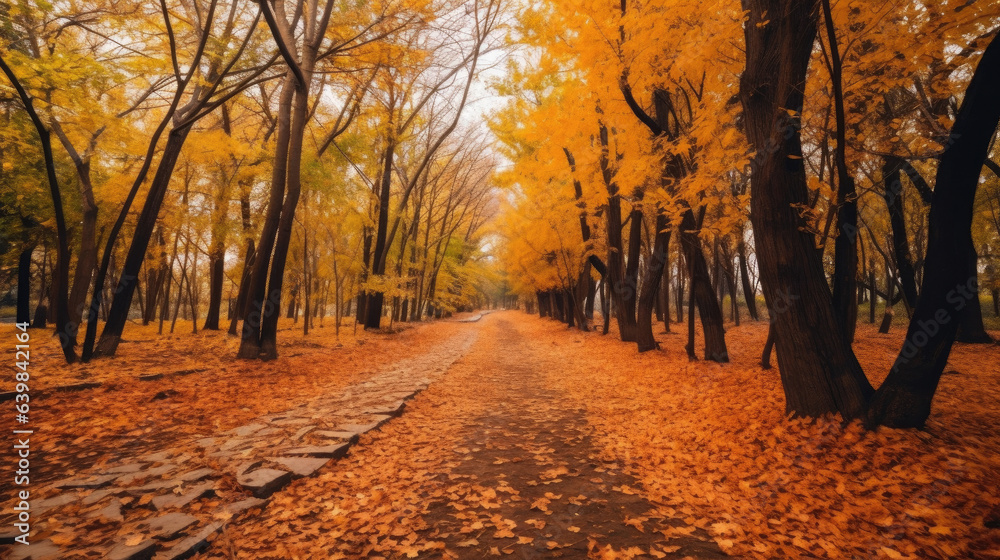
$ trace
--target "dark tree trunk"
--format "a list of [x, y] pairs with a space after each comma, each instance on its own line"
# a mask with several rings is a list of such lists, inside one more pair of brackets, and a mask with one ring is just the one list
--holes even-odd
[[[693, 211], [689, 208], [683, 214], [680, 229], [681, 245], [684, 251], [690, 274], [691, 292], [697, 305], [702, 326], [705, 346], [705, 359], [723, 363], [729, 361], [725, 338], [724, 322], [721, 307], [716, 297], [708, 271], [708, 266], [701, 247], [697, 223]], [[689, 327], [689, 332], [693, 332], [693, 325]], [[689, 312], [689, 318], [694, 316]]]
[[662, 320], [665, 332], [670, 333], [671, 315], [670, 317], [671, 308], [670, 297], [671, 269], [669, 259], [669, 235], [664, 250], [664, 259], [663, 272], [660, 284], [661, 288], [660, 293], [660, 304], [662, 312]]
[[[395, 147], [395, 140], [390, 138], [387, 145], [384, 158], [380, 184], [375, 244], [373, 250], [371, 275], [376, 276], [383, 276], [386, 260], [382, 254], [388, 250], [386, 246], [388, 225], [388, 218]], [[382, 292], [369, 293], [364, 325], [365, 329], [379, 329], [380, 325], [384, 296]], [[390, 118], [387, 129], [392, 133], [395, 128], [394, 121]]]
[[67, 362], [72, 363], [76, 361], [75, 349], [77, 325], [72, 323], [68, 306], [68, 290], [70, 257], [68, 243], [68, 234], [50, 139], [50, 133], [34, 109], [33, 100], [24, 89], [17, 77], [5, 62], [0, 57], [0, 67], [15, 89], [37, 132], [42, 146], [48, 184], [53, 204], [57, 238], [57, 260], [53, 276], [53, 298], [51, 303], [55, 309], [56, 321], [56, 333]]
[[967, 252], [969, 256], [968, 263], [969, 277], [975, 291], [972, 296], [968, 298], [968, 304], [962, 312], [955, 341], [966, 343], [981, 344], [990, 344], [994, 342], [985, 330], [978, 290], [978, 255], [972, 243]]
[[[623, 307], [618, 308], [618, 319], [620, 330], [624, 329], [623, 341], [638, 341], [638, 327], [636, 319], [637, 302], [639, 286], [638, 281], [639, 263], [640, 259], [643, 215], [642, 209], [636, 206], [637, 202], [633, 201], [633, 208], [630, 214], [629, 244], [624, 281], [619, 288], [622, 292], [621, 299]], [[636, 199], [641, 199], [641, 193], [637, 193]]]
[[875, 322], [876, 308], [878, 296], [877, 295], [877, 290], [875, 284], [876, 277], [874, 267], [874, 262], [870, 260], [869, 267], [869, 285], [870, 289], [869, 310], [869, 323], [874, 324]]
[[658, 348], [658, 344], [653, 336], [652, 323], [652, 307], [654, 302], [660, 294], [659, 285], [663, 276], [663, 271], [668, 254], [667, 250], [671, 233], [668, 227], [667, 217], [661, 210], [656, 213], [655, 225], [656, 231], [653, 249], [646, 267], [642, 285], [642, 290], [638, 302], [638, 315], [637, 338], [638, 352], [644, 352]]
[[123, 266], [104, 328], [94, 352], [95, 356], [111, 356], [115, 353], [128, 317], [138, 277], [157, 219], [158, 214], [168, 187], [172, 173], [190, 129], [184, 128], [180, 130], [175, 129], [170, 132], [155, 175], [151, 183], [143, 208], [137, 221], [130, 248]]
[[30, 296], [31, 260], [34, 247], [27, 247], [21, 251], [18, 261], [18, 275], [16, 309], [16, 322], [20, 323], [31, 324], [30, 309]]
[[215, 246], [210, 259], [210, 281], [209, 304], [207, 313], [203, 329], [208, 330], [219, 330], [224, 274], [224, 257], [225, 249], [224, 244], [220, 243]]
[[846, 160], [846, 122], [841, 59], [829, 0], [821, 0], [828, 43], [828, 52], [833, 90], [836, 126], [836, 144], [834, 154], [837, 172], [837, 235], [835, 241], [835, 255], [832, 299], [835, 313], [846, 341], [851, 344], [855, 336], [857, 316], [857, 196], [855, 182], [847, 167]]
[[[879, 333], [884, 334], [889, 333], [894, 316], [893, 306], [892, 302], [895, 296], [895, 279], [892, 274], [887, 273], [886, 280], [886, 303], [882, 320], [879, 327]], [[888, 269], [889, 262], [886, 263]]]
[[[306, 123], [308, 119], [309, 98], [308, 81], [312, 73], [307, 73], [307, 83], [296, 88], [292, 107], [290, 139], [287, 154], [285, 196], [281, 211], [267, 286], [267, 298], [273, 302], [275, 312], [279, 309], [285, 269], [295, 216], [301, 192], [301, 161]], [[277, 359], [277, 334], [278, 312], [263, 315], [260, 334], [260, 359], [265, 360]], [[302, 65], [310, 69], [312, 64], [307, 61]]]
[[940, 158], [929, 219], [928, 249], [919, 300], [910, 321], [904, 345], [885, 381], [874, 396], [867, 419], [867, 424], [895, 427], [922, 427], [930, 413], [932, 400], [949, 355], [959, 325], [972, 299], [978, 299], [976, 270], [970, 266], [973, 243], [971, 233], [975, 197], [984, 160], [1000, 119], [1000, 51], [1000, 42], [995, 35], [984, 53], [967, 88], [950, 135], [951, 141]]
[[835, 313], [819, 253], [798, 209], [809, 202], [799, 131], [807, 69], [816, 34], [817, 0], [745, 0], [743, 5], [750, 15], [745, 27], [747, 65], [741, 77], [740, 92], [748, 140], [757, 154], [751, 162], [751, 217], [762, 287], [775, 333], [777, 358], [786, 400], [786, 412], [816, 417], [828, 413], [841, 413], [846, 419], [861, 416], [873, 391], [851, 349]]
[[883, 182], [883, 197], [887, 205], [890, 221], [892, 236], [894, 256], [902, 289], [903, 298], [908, 310], [912, 310], [916, 305], [918, 295], [906, 228], [904, 212], [904, 198], [901, 179], [902, 175], [902, 159], [895, 156], [886, 156], [883, 160], [882, 172]]
[[760, 365], [761, 365], [762, 369], [771, 369], [771, 356], [775, 340], [775, 331], [773, 323], [770, 323], [768, 329], [768, 333], [764, 348], [763, 348]]
[[268, 269], [275, 243], [285, 195], [290, 137], [292, 103], [295, 95], [295, 78], [289, 71], [282, 86], [277, 117], [277, 129], [274, 162], [271, 179], [271, 189], [264, 221], [250, 277], [246, 306], [243, 311], [243, 321], [240, 347], [236, 358], [245, 359], [257, 359], [261, 353], [261, 329], [264, 317], [279, 314], [280, 310], [268, 292]]
[[741, 281], [743, 293], [750, 317], [755, 321], [759, 321], [759, 316], [756, 304], [756, 294], [749, 277], [749, 269], [747, 259], [745, 242], [741, 239], [737, 246], [738, 252]]
[[78, 256], [68, 303], [70, 319], [74, 325], [82, 324], [83, 312], [86, 306], [86, 297], [91, 285], [97, 263], [97, 217], [98, 211], [96, 206], [91, 206], [85, 202], [82, 218], [80, 252]]

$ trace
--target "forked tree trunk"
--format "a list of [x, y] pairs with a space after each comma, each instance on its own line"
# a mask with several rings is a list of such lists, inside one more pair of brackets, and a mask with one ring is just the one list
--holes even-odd
[[818, 1], [814, 0], [743, 0], [749, 18], [744, 27], [746, 40], [746, 67], [741, 77], [740, 90], [748, 139], [756, 155], [751, 162], [751, 217], [762, 287], [775, 330], [775, 345], [786, 401], [786, 412], [817, 417], [827, 413], [841, 413], [846, 419], [862, 416], [872, 389], [840, 328], [814, 239], [798, 210], [809, 202], [799, 131], [807, 69], [816, 34]]
[[266, 212], [250, 277], [246, 306], [243, 311], [242, 339], [236, 358], [245, 359], [257, 359], [260, 355], [260, 334], [264, 316], [277, 315], [280, 311], [268, 293], [267, 276], [281, 215], [286, 186], [292, 103], [296, 88], [294, 75], [289, 71], [282, 86], [276, 119], [277, 127], [274, 163], [272, 167], [271, 188]]

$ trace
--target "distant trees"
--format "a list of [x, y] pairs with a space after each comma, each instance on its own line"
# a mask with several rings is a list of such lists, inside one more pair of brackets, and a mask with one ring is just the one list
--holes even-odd
[[[430, 306], [443, 313], [480, 302], [493, 287], [470, 276], [492, 207], [488, 148], [474, 158], [460, 156], [446, 140], [459, 126], [460, 111], [446, 104], [465, 99], [478, 74], [475, 60], [493, 45], [492, 33], [502, 14], [497, 3], [446, 1], [423, 4], [340, 5], [334, 2], [304, 3], [164, 0], [156, 3], [118, 2], [83, 10], [71, 3], [20, 3], [3, 8], [5, 43], [0, 49], [8, 84], [18, 83], [25, 95], [6, 98], [2, 139], [4, 221], [16, 234], [1, 248], [18, 270], [18, 318], [27, 318], [34, 298], [43, 321], [51, 307], [70, 360], [80, 320], [88, 321], [82, 358], [114, 355], [130, 316], [138, 311], [144, 322], [174, 323], [179, 315], [195, 320], [206, 311], [204, 328], [217, 329], [227, 310], [234, 335], [243, 320], [242, 358], [275, 358], [278, 313], [284, 293], [296, 318], [303, 307], [309, 323], [331, 306], [339, 324], [352, 293], [377, 286], [392, 293], [392, 319], [420, 318]], [[403, 74], [413, 75], [418, 98], [403, 100], [399, 110], [414, 110], [412, 122], [396, 134], [394, 157], [375, 162], [383, 131], [376, 125], [383, 91], [400, 87]], [[362, 278], [362, 263], [372, 267], [372, 254], [360, 250], [368, 223], [365, 208], [385, 213], [376, 280]], [[385, 184], [403, 180], [403, 192], [390, 188], [388, 203], [379, 208], [366, 181], [370, 165], [384, 171]], [[63, 208], [64, 191], [57, 184], [77, 183], [79, 194]], [[36, 172], [43, 160], [51, 162], [49, 178]], [[302, 200], [310, 205], [302, 221], [296, 214]]]

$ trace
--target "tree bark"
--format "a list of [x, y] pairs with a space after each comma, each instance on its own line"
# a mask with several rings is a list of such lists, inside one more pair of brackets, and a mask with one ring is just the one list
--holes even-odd
[[883, 160], [882, 172], [883, 186], [883, 197], [886, 203], [889, 214], [895, 260], [902, 289], [903, 298], [908, 310], [912, 310], [916, 306], [918, 294], [906, 228], [904, 210], [904, 198], [901, 179], [902, 175], [902, 159], [895, 156], [885, 156]]
[[748, 139], [756, 154], [751, 163], [751, 218], [763, 291], [775, 329], [775, 345], [786, 401], [786, 412], [813, 417], [839, 412], [845, 419], [861, 416], [873, 391], [851, 349], [835, 313], [819, 253], [815, 249], [813, 234], [809, 232], [797, 209], [809, 202], [799, 130], [807, 69], [816, 33], [818, 1], [814, 0], [744, 0], [749, 18], [744, 27], [746, 39], [746, 67], [741, 77], [740, 90]]
[[149, 192], [137, 222], [130, 247], [120, 275], [106, 323], [94, 352], [94, 356], [111, 356], [115, 353], [128, 317], [139, 273], [157, 220], [157, 216], [167, 190], [172, 173], [190, 129], [187, 127], [179, 130], [175, 129], [170, 132], [155, 175], [150, 185]]
[[978, 299], [977, 271], [970, 267], [972, 242], [971, 230], [975, 197], [984, 160], [1000, 119], [1000, 105], [996, 101], [1000, 96], [1000, 41], [994, 36], [984, 53], [967, 88], [950, 135], [951, 141], [940, 158], [930, 213], [927, 255], [919, 300], [910, 321], [905, 342], [887, 378], [874, 397], [866, 422], [869, 426], [882, 425], [893, 427], [922, 427], [930, 413], [931, 403], [963, 315], [970, 307], [971, 300]]
[[[683, 214], [680, 229], [681, 244], [690, 273], [690, 285], [693, 298], [697, 305], [702, 326], [705, 348], [704, 359], [724, 363], [729, 361], [728, 352], [725, 340], [724, 322], [721, 307], [715, 293], [708, 271], [708, 265], [701, 247], [697, 221], [692, 210], [688, 208]], [[689, 327], [689, 332], [693, 330], [693, 325]], [[689, 318], [693, 316], [689, 311]]]
[[756, 304], [756, 294], [749, 277], [749, 269], [747, 259], [745, 242], [741, 238], [737, 246], [739, 262], [742, 289], [745, 301], [748, 308], [748, 312], [753, 321], [759, 321], [759, 316]]
[[663, 277], [663, 270], [668, 256], [667, 251], [671, 232], [668, 228], [667, 216], [661, 211], [657, 211], [655, 222], [656, 230], [653, 249], [643, 278], [642, 289], [638, 302], [637, 335], [637, 344], [639, 353], [659, 348], [653, 335], [652, 324], [652, 309], [654, 302], [660, 294], [660, 283]]
[[18, 275], [16, 309], [16, 322], [29, 324], [31, 323], [30, 310], [30, 297], [31, 259], [34, 248], [34, 245], [21, 250], [18, 261]]

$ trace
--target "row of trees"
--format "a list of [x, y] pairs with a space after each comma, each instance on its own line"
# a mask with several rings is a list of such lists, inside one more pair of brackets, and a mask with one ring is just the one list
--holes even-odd
[[[718, 2], [565, 2], [553, 0], [521, 14], [519, 32], [527, 53], [500, 88], [511, 100], [491, 123], [513, 165], [499, 180], [511, 192], [504, 216], [503, 262], [515, 290], [546, 313], [584, 329], [591, 328], [594, 306], [604, 305], [604, 333], [613, 312], [621, 339], [636, 342], [640, 351], [656, 348], [652, 323], [655, 314], [670, 328], [672, 304], [681, 323], [687, 293], [688, 356], [695, 358], [694, 310], [699, 310], [706, 359], [728, 362], [724, 325], [725, 309], [738, 322], [741, 298], [751, 318], [758, 319], [757, 289], [763, 294], [771, 330], [765, 355], [775, 346], [789, 412], [812, 416], [831, 412], [890, 426], [922, 426], [953, 340], [987, 342], [977, 290], [981, 276], [997, 296], [997, 248], [1000, 244], [1000, 176], [996, 162], [998, 14], [993, 6], [956, 2], [886, 4], [875, 7], [827, 0]], [[907, 339], [889, 379], [875, 392], [851, 350], [860, 301], [866, 299], [886, 301], [887, 329], [893, 304], [901, 300], [910, 319]]]
[[493, 161], [486, 139], [463, 123], [462, 116], [485, 56], [497, 47], [502, 15], [496, 0], [344, 3], [322, 0], [241, 2], [216, 0], [161, 0], [157, 2], [14, 2], [3, 5], [0, 65], [4, 73], [1, 150], [5, 269], [19, 271], [17, 321], [28, 321], [30, 303], [47, 301], [67, 360], [74, 361], [80, 331], [84, 331], [82, 359], [114, 355], [130, 317], [139, 312], [144, 323], [176, 317], [183, 304], [196, 324], [203, 308], [205, 329], [219, 329], [226, 299], [231, 333], [242, 335], [238, 356], [247, 359], [276, 358], [277, 323], [285, 301], [291, 315], [304, 314], [304, 331], [332, 305], [337, 325], [350, 306], [366, 328], [380, 328], [384, 317], [405, 321], [480, 304], [496, 288], [480, 249], [495, 206], [491, 176]]

